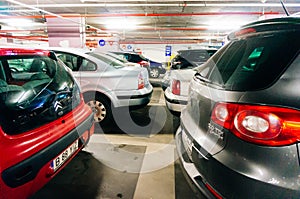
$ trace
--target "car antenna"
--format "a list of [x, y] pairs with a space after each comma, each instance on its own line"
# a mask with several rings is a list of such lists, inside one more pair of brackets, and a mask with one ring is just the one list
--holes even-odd
[[290, 15], [287, 9], [282, 0], [280, 0], [280, 4], [281, 3], [284, 10], [287, 16], [291, 16]]

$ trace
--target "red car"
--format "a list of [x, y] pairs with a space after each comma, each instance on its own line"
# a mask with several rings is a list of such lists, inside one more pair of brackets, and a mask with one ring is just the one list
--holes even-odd
[[88, 143], [90, 136], [94, 133], [93, 114], [90, 108], [84, 103], [83, 98], [78, 85], [66, 66], [61, 61], [57, 59], [54, 53], [49, 51], [30, 49], [19, 49], [0, 48], [0, 164], [0, 198], [16, 199], [27, 198], [33, 194], [42, 187], [49, 181]]

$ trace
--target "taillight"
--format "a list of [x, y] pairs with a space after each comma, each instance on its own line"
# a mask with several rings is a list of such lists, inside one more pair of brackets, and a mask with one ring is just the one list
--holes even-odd
[[209, 184], [205, 183], [205, 185], [210, 192], [217, 198], [215, 199], [222, 199], [222, 195], [221, 197]]
[[300, 111], [292, 109], [269, 106], [251, 105], [240, 104], [226, 103], [217, 103], [214, 108], [212, 114], [212, 120], [216, 123], [231, 131], [233, 133], [240, 138], [246, 141], [258, 144], [272, 146], [278, 146], [287, 145], [295, 143], [300, 140]]
[[149, 67], [150, 66], [149, 62], [145, 61], [141, 61], [137, 63], [141, 65], [139, 66], [145, 67]]
[[173, 80], [172, 83], [172, 93], [175, 95], [180, 95], [180, 81], [178, 80]]
[[139, 72], [138, 79], [138, 89], [143, 89], [145, 85], [144, 84], [144, 79], [142, 74], [140, 73]]

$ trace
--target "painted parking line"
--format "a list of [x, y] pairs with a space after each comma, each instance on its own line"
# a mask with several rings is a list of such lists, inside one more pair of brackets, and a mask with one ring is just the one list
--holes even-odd
[[139, 176], [134, 196], [135, 199], [163, 198], [175, 199], [175, 193], [174, 160], [174, 152], [175, 148], [174, 145], [166, 145], [162, 148], [158, 148], [153, 143], [147, 147], [147, 149], [145, 153], [144, 160], [142, 164], [141, 173]]
[[160, 87], [154, 87], [153, 90], [152, 96], [151, 100], [148, 105], [151, 106], [165, 106], [164, 92], [163, 91]]

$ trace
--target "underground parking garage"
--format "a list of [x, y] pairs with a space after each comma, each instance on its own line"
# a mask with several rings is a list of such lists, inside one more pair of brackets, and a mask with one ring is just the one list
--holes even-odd
[[154, 199], [209, 198], [300, 198], [299, 161], [299, 112], [297, 87], [299, 62], [300, 4], [297, 0], [276, 0], [222, 1], [218, 0], [196, 1], [170, 0], [166, 1], [146, 0], [137, 1], [119, 0], [67, 0], [63, 2], [50, 0], [0, 0], [0, 94], [1, 98], [0, 137], [1, 158], [0, 163], [0, 199], [27, 198], [31, 199], [64, 198]]

